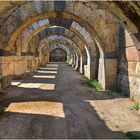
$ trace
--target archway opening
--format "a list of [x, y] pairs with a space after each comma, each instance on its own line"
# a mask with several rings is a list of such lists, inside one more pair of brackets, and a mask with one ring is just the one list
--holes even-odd
[[66, 62], [67, 60], [67, 53], [61, 48], [57, 48], [53, 50], [52, 51], [50, 54], [49, 59], [50, 62]]

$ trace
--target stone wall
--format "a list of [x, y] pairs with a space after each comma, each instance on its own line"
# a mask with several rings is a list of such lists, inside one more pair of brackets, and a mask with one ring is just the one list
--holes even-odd
[[1, 86], [0, 88], [3, 89], [10, 86], [11, 84], [12, 78], [17, 77], [23, 76], [26, 73], [27, 69], [27, 61], [26, 56], [7, 56], [5, 57], [0, 57], [0, 66]]
[[12, 77], [13, 69], [13, 65], [12, 61], [10, 57], [0, 57], [0, 90], [1, 90], [5, 88], [10, 86], [11, 85]]
[[49, 59], [48, 56], [41, 56], [37, 57], [31, 56], [27, 56], [27, 70], [31, 72], [32, 72], [38, 69], [40, 65], [41, 66], [45, 66], [48, 62]]
[[26, 74], [27, 70], [27, 57], [25, 56], [13, 56], [12, 59], [13, 57], [12, 61], [14, 61], [10, 63], [13, 63], [13, 71], [12, 75], [16, 77], [24, 76]]
[[[122, 40], [120, 43], [119, 54], [119, 66], [118, 73], [119, 71], [118, 83], [119, 89], [124, 92], [123, 93], [140, 102], [140, 52], [137, 50], [135, 45], [131, 37], [130, 33], [126, 30], [125, 29], [124, 34], [122, 33], [120, 33], [120, 37]], [[123, 29], [121, 29], [121, 32], [123, 32]], [[123, 38], [124, 38], [124, 42], [123, 43]]]
[[31, 72], [35, 71], [37, 67], [36, 65], [36, 61], [38, 61], [33, 57], [35, 56], [27, 56], [27, 70]]

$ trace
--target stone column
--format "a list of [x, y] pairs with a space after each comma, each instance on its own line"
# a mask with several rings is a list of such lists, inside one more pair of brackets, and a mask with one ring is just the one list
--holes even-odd
[[74, 67], [77, 71], [78, 65], [79, 57], [76, 53], [75, 62], [75, 67]]
[[82, 54], [82, 65], [80, 69], [81, 73], [85, 75], [86, 72], [85, 71], [84, 66], [87, 65], [87, 55], [86, 54]]
[[74, 68], [76, 64], [76, 58], [75, 53], [73, 53], [73, 57], [72, 66]]
[[98, 80], [101, 85], [102, 85], [103, 89], [105, 89], [105, 59], [103, 58], [99, 58], [99, 64], [98, 69], [99, 67], [98, 72]]
[[105, 89], [116, 89], [117, 87], [118, 73], [117, 75], [118, 67], [118, 59], [114, 58], [106, 58], [105, 61], [105, 81], [106, 85], [105, 83]]
[[35, 61], [33, 56], [27, 56], [27, 68], [29, 72], [33, 72], [35, 69], [35, 63], [34, 65]]
[[81, 61], [81, 55], [79, 55], [78, 58], [77, 66], [77, 70], [80, 71]]

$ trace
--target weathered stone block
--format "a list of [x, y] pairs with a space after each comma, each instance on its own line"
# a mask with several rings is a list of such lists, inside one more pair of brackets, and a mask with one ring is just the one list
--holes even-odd
[[99, 60], [99, 64], [98, 75], [98, 80], [101, 85], [102, 85], [103, 89], [105, 89], [105, 61], [104, 63], [105, 60], [100, 58]]
[[135, 45], [130, 34], [126, 29], [125, 31], [125, 42], [126, 40], [125, 44], [127, 47], [134, 46], [135, 46]]
[[27, 60], [26, 56], [14, 56], [13, 59], [14, 70], [13, 75], [16, 76], [20, 76], [24, 75], [27, 71]]
[[6, 76], [12, 74], [13, 74], [13, 68], [14, 70], [13, 63], [13, 57], [11, 56], [9, 57], [0, 57], [0, 72], [2, 76]]
[[118, 60], [116, 59], [105, 59], [106, 75], [106, 77], [109, 77], [116, 76], [118, 68]]
[[88, 65], [84, 65], [84, 76], [88, 78], [89, 80], [90, 78], [90, 66]]
[[3, 76], [1, 80], [0, 78], [1, 87], [1, 91], [2, 90], [10, 86], [12, 81], [12, 75], [6, 75], [8, 76]]
[[140, 76], [140, 63], [138, 62], [132, 62], [128, 61], [128, 75], [129, 75], [133, 76], [131, 75], [136, 76]]
[[140, 52], [138, 52], [135, 46], [134, 47], [130, 47], [126, 48], [126, 57], [128, 61], [132, 60], [135, 61], [139, 61], [140, 59]]
[[117, 85], [117, 72], [118, 68], [117, 70], [118, 66], [118, 60], [116, 59], [106, 59], [105, 62], [105, 68], [106, 70], [105, 71], [106, 75], [105, 80], [106, 82], [105, 89], [116, 89]]

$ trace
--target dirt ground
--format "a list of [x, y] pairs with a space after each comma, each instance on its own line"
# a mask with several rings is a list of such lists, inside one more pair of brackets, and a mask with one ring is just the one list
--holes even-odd
[[87, 83], [87, 79], [85, 78], [78, 72], [66, 64], [60, 63], [49, 63], [46, 67], [42, 67], [37, 71], [33, 73], [29, 73], [25, 79], [21, 80], [14, 80], [11, 86], [6, 94], [0, 96], [1, 101], [0, 106], [7, 107], [6, 111], [7, 112], [0, 116], [0, 138], [29, 138], [39, 138], [58, 139], [67, 138], [72, 139], [106, 138], [106, 139], [110, 138], [115, 139], [123, 138], [127, 138], [125, 133], [129, 131], [136, 133], [140, 133], [140, 117], [138, 113], [130, 109], [134, 103], [130, 99], [118, 93], [106, 91], [98, 92], [94, 89], [89, 88], [86, 83]]

